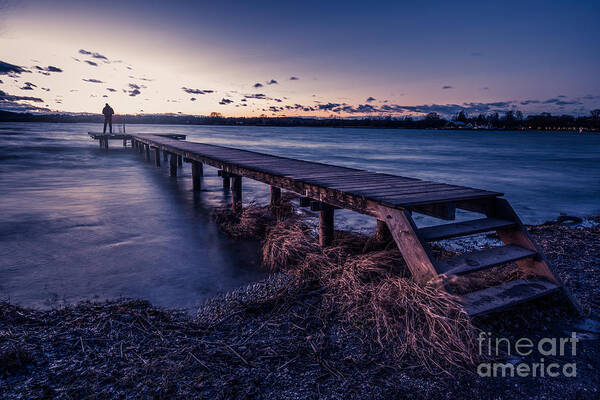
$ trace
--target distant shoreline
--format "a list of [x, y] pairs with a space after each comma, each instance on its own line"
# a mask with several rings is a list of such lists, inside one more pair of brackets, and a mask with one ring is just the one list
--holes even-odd
[[[112, 125], [121, 125], [124, 121], [126, 125], [151, 124], [162, 125], [247, 126], [348, 128], [391, 129], [461, 130], [476, 131], [500, 130], [594, 132], [600, 132], [600, 119], [596, 116], [583, 117], [561, 116], [554, 116], [547, 114], [529, 116], [525, 119], [517, 120], [507, 116], [500, 118], [497, 114], [477, 117], [486, 123], [478, 124], [474, 122], [443, 119], [436, 115], [418, 119], [408, 117], [402, 118], [378, 117], [357, 119], [286, 117], [236, 117], [177, 115], [157, 114], [153, 115], [116, 115]], [[41, 114], [19, 113], [0, 110], [0, 122], [96, 123], [102, 125], [103, 119], [102, 115], [86, 114], [77, 115], [67, 114]]]

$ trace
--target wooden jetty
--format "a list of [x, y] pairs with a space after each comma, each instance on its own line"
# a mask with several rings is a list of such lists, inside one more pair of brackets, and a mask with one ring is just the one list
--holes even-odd
[[[507, 200], [502, 197], [502, 193], [411, 178], [277, 156], [209, 144], [184, 141], [182, 135], [131, 134], [110, 136], [90, 133], [91, 137], [105, 143], [110, 139], [130, 140], [134, 149], [144, 154], [147, 161], [153, 159], [157, 166], [161, 166], [161, 160], [169, 163], [169, 174], [174, 177], [183, 160], [192, 164], [193, 190], [200, 190], [204, 164], [217, 168], [226, 188], [232, 191], [232, 209], [240, 209], [242, 205], [242, 177], [265, 183], [271, 186], [271, 204], [280, 202], [281, 189], [300, 194], [300, 205], [319, 212], [319, 242], [323, 247], [332, 243], [334, 231], [334, 213], [336, 209], [348, 209], [377, 219], [376, 235], [380, 238], [393, 238], [415, 280], [425, 282], [438, 277], [443, 281], [450, 278], [513, 263], [517, 265], [527, 278], [515, 280], [460, 296], [461, 301], [469, 315], [479, 315], [497, 311], [555, 292], [562, 292], [566, 300], [580, 313], [579, 306], [532, 238]], [[436, 241], [491, 231], [495, 231], [504, 245], [444, 259], [435, 259], [428, 244]], [[425, 228], [417, 228], [411, 213], [421, 213], [444, 220], [454, 220], [456, 208], [482, 214], [480, 218], [465, 222], [443, 224]]]

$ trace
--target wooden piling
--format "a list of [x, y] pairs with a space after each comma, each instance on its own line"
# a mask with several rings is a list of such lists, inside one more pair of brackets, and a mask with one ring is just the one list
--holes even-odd
[[177, 163], [178, 167], [182, 167], [183, 165], [183, 160], [181, 155], [177, 155]]
[[123, 147], [127, 147], [127, 139], [124, 138], [123, 141]]
[[148, 161], [151, 159], [150, 156], [150, 147], [147, 143], [144, 147], [145, 147], [144, 156], [145, 156], [145, 160]]
[[311, 202], [310, 198], [305, 197], [301, 197], [299, 200], [299, 206], [302, 207], [309, 207]]
[[232, 175], [232, 210], [235, 212], [241, 211], [242, 207], [242, 177], [238, 175]]
[[326, 203], [321, 203], [319, 214], [319, 244], [322, 246], [328, 246], [332, 244], [334, 236], [334, 208]]
[[102, 150], [104, 147], [103, 138], [101, 138], [97, 141], [99, 142], [99, 146]]
[[168, 162], [168, 152], [164, 151], [163, 152], [163, 160], [165, 163]]
[[225, 190], [229, 190], [230, 186], [230, 176], [224, 171], [219, 171], [222, 178], [223, 184], [223, 189]]
[[381, 242], [387, 242], [393, 239], [392, 235], [386, 222], [378, 219], [377, 222], [376, 230], [375, 235], [377, 240]]
[[177, 155], [172, 153], [170, 153], [169, 176], [176, 177], [177, 175]]
[[154, 148], [155, 156], [155, 163], [156, 167], [160, 167], [161, 166], [160, 157], [160, 149], [157, 147]]
[[192, 161], [192, 174], [193, 190], [196, 191], [200, 191], [201, 189], [202, 164], [203, 163], [201, 163], [197, 161]]
[[281, 189], [278, 187], [274, 186], [270, 186], [270, 202], [271, 206], [275, 206], [280, 204], [281, 202]]

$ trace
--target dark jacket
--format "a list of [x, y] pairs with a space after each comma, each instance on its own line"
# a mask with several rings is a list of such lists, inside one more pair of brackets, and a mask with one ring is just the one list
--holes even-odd
[[103, 108], [102, 112], [106, 119], [107, 118], [111, 118], [114, 113], [114, 111], [110, 106], [107, 105]]

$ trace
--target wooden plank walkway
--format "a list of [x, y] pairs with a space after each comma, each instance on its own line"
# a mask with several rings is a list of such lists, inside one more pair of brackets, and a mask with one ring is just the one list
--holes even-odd
[[432, 214], [439, 217], [444, 215], [431, 211], [427, 211], [430, 204], [446, 204], [452, 202], [493, 198], [502, 195], [501, 193], [442, 183], [437, 183], [418, 179], [362, 170], [322, 163], [293, 159], [215, 145], [182, 141], [164, 137], [134, 134], [134, 139], [149, 146], [218, 168], [228, 173], [245, 177], [259, 181], [315, 199], [333, 206], [352, 210], [375, 217], [379, 216], [378, 206], [382, 205], [394, 208], [405, 209]]
[[[176, 176], [184, 160], [192, 164], [192, 180], [194, 190], [200, 190], [204, 163], [218, 169], [225, 189], [231, 190], [232, 208], [240, 211], [242, 204], [242, 176], [271, 185], [271, 205], [280, 202], [282, 188], [300, 195], [300, 206], [310, 206], [312, 210], [319, 212], [319, 241], [322, 246], [330, 245], [334, 238], [334, 211], [340, 207], [377, 218], [376, 237], [380, 240], [394, 240], [414, 278], [421, 283], [435, 279], [457, 279], [461, 276], [514, 263], [529, 279], [505, 282], [460, 296], [460, 300], [470, 315], [479, 315], [504, 309], [508, 307], [559, 291], [579, 313], [580, 308], [531, 237], [510, 204], [497, 192], [333, 165], [322, 162], [312, 162], [227, 147], [181, 140], [183, 135], [128, 134], [120, 137], [89, 133], [92, 138], [99, 140], [101, 148], [108, 148], [108, 139], [122, 139], [125, 146], [130, 139], [133, 148], [143, 154], [148, 162], [154, 153], [154, 163], [159, 167], [162, 161], [169, 163], [169, 175]], [[432, 255], [429, 242], [494, 231], [504, 245], [454, 256], [450, 258], [438, 259]], [[458, 223], [445, 224], [419, 229], [412, 218], [412, 212], [422, 213], [446, 220], [454, 220], [456, 208], [482, 214], [486, 217]]]

